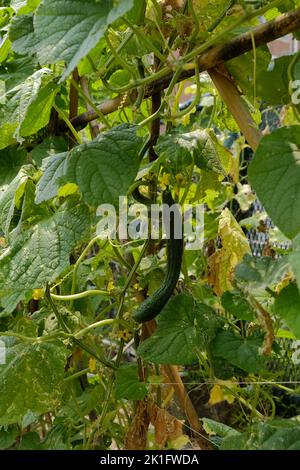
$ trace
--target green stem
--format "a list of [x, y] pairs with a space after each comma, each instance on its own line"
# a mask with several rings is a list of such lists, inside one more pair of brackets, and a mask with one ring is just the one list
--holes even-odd
[[[99, 236], [96, 236], [90, 241], [79, 257], [74, 266], [72, 277], [71, 294], [72, 296], [75, 292], [76, 288], [76, 281], [78, 269], [81, 263], [87, 255], [95, 243], [99, 241]], [[69, 306], [72, 307], [72, 301]]]
[[130, 286], [132, 282], [136, 272], [144, 256], [149, 245], [149, 240], [147, 240], [143, 247], [139, 256], [137, 260], [131, 270], [128, 277], [122, 292], [119, 306], [117, 316], [118, 320], [122, 318], [122, 315], [125, 298], [127, 291]]
[[66, 377], [64, 380], [66, 382], [71, 381], [80, 377], [83, 375], [87, 374], [90, 370], [91, 369], [88, 368], [81, 370], [71, 375]]
[[96, 290], [90, 290], [76, 294], [68, 295], [58, 295], [51, 293], [51, 297], [53, 300], [70, 302], [71, 301], [77, 300], [89, 297], [98, 296], [111, 296], [112, 294], [107, 291], [103, 290], [98, 290], [94, 289]]
[[106, 319], [94, 323], [81, 330], [75, 334], [74, 333], [74, 338], [79, 339], [91, 330], [108, 325], [118, 322], [117, 321], [116, 319]]
[[65, 123], [71, 132], [78, 144], [81, 144], [82, 142], [81, 138], [79, 134], [74, 127], [68, 118], [68, 117], [65, 112], [58, 107], [54, 102], [53, 104], [53, 108], [55, 109], [59, 116]]

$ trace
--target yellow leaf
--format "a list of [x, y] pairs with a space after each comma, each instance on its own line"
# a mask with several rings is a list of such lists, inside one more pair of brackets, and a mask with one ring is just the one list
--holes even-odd
[[72, 183], [67, 183], [59, 189], [58, 194], [59, 197], [66, 197], [68, 196], [76, 193], [78, 189], [78, 187], [76, 184]]
[[190, 442], [190, 438], [186, 435], [182, 434], [184, 435], [180, 436], [176, 439], [172, 440], [168, 442], [168, 448], [176, 450], [180, 450], [184, 449], [186, 445]]
[[221, 296], [226, 291], [233, 289], [232, 282], [235, 268], [242, 260], [245, 254], [251, 253], [249, 243], [246, 237], [238, 223], [227, 207], [221, 214], [219, 225], [219, 234], [222, 244], [222, 248], [214, 253], [209, 259], [209, 266], [210, 270], [209, 281], [213, 287], [216, 295]]
[[208, 404], [211, 406], [215, 405], [223, 401], [224, 401], [224, 396], [223, 391], [220, 385], [216, 384], [218, 385], [214, 385], [210, 393], [210, 398]]
[[210, 398], [208, 404], [211, 406], [215, 405], [224, 401], [226, 401], [230, 404], [232, 404], [233, 403], [235, 399], [233, 395], [231, 394], [229, 390], [225, 389], [220, 385], [216, 383], [212, 389], [210, 393]]

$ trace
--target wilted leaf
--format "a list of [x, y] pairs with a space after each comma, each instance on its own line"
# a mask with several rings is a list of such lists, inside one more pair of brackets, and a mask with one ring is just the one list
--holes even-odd
[[210, 275], [209, 280], [213, 287], [216, 294], [220, 296], [225, 292], [233, 289], [232, 282], [235, 268], [241, 261], [246, 253], [251, 253], [249, 243], [241, 228], [229, 210], [230, 209], [225, 209], [221, 215], [219, 223], [219, 234], [222, 244], [222, 248], [212, 255], [209, 259]]

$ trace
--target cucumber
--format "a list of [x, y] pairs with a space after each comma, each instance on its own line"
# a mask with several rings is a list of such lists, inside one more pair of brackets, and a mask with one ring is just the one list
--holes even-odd
[[[184, 246], [183, 237], [180, 239], [175, 239], [175, 228], [174, 226], [176, 218], [172, 211], [171, 213], [170, 218], [170, 237], [167, 241], [167, 269], [165, 278], [160, 288], [144, 301], [134, 313], [133, 317], [136, 322], [143, 323], [154, 319], [162, 310], [169, 300], [173, 293], [180, 275]], [[163, 202], [171, 207], [175, 203], [170, 192], [165, 192], [163, 196]]]

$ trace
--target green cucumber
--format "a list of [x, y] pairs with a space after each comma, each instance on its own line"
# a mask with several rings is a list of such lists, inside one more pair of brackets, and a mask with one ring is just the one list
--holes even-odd
[[[181, 239], [175, 239], [175, 223], [176, 217], [174, 212], [179, 210], [174, 205], [176, 211], [170, 213], [170, 237], [167, 241], [167, 270], [165, 278], [159, 289], [154, 292], [151, 296], [146, 299], [134, 313], [133, 317], [136, 322], [143, 323], [154, 319], [162, 310], [169, 300], [173, 293], [178, 281], [180, 275], [183, 253], [184, 248], [183, 235]], [[175, 203], [170, 192], [165, 192], [163, 198], [164, 203], [171, 206]]]

